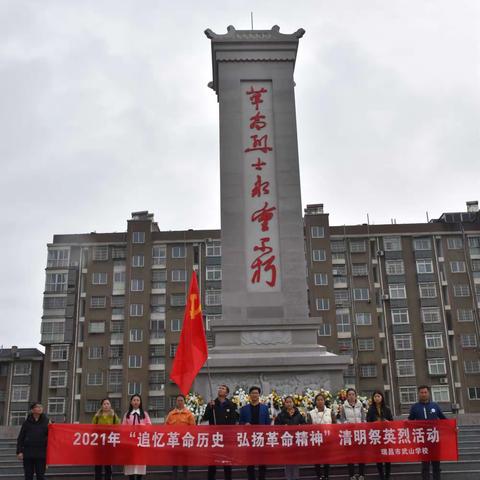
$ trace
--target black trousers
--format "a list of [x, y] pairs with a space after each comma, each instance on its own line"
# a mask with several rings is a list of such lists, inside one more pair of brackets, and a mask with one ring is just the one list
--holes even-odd
[[46, 460], [45, 458], [24, 458], [23, 461], [25, 480], [34, 480], [34, 474], [36, 474], [36, 480], [45, 480]]
[[377, 468], [379, 475], [380, 480], [385, 480], [390, 478], [391, 472], [391, 464], [389, 463], [377, 463]]
[[173, 466], [172, 469], [172, 478], [173, 480], [177, 480], [179, 477], [179, 470], [182, 469], [182, 479], [184, 480], [188, 480], [188, 474], [189, 476], [188, 470], [189, 472], [189, 467], [187, 466]]
[[[112, 478], [112, 470], [111, 466], [107, 465], [101, 466], [103, 465], [96, 465], [95, 468], [95, 480], [103, 480], [101, 479], [107, 480], [111, 480]], [[103, 471], [104, 469], [104, 476], [102, 475]]]
[[[248, 466], [247, 469], [248, 480], [256, 480], [255, 471], [255, 466]], [[259, 466], [258, 467], [259, 474], [258, 476], [258, 480], [265, 480], [266, 474], [266, 467], [265, 465], [261, 465]]]
[[[217, 467], [215, 466], [209, 466], [208, 469], [208, 480], [214, 480], [216, 479], [216, 475]], [[224, 466], [226, 467], [223, 467], [224, 471], [224, 479], [227, 480], [231, 480], [232, 478], [232, 467], [228, 466]]]
[[[328, 478], [329, 476], [330, 469], [330, 465], [328, 464], [324, 464], [323, 467], [323, 477]], [[322, 465], [318, 464], [316, 464], [315, 467], [316, 476], [320, 479], [322, 476]]]
[[422, 480], [430, 480], [430, 463], [432, 466], [433, 480], [440, 480], [441, 476], [440, 469], [440, 462], [438, 461], [433, 461], [429, 462], [422, 462]]
[[[355, 475], [355, 465], [353, 464], [348, 464], [348, 468], [349, 476], [351, 477]], [[366, 475], [365, 474], [365, 465], [363, 464], [358, 464], [358, 474], [362, 476]]]

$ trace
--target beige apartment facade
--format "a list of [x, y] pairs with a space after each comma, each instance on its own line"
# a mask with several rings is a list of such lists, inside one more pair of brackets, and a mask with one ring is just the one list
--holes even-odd
[[[354, 385], [361, 393], [369, 394], [377, 388], [385, 391], [396, 415], [405, 414], [416, 397], [416, 388], [422, 384], [431, 385], [434, 398], [448, 411], [480, 412], [480, 357], [478, 348], [480, 287], [480, 220], [474, 204], [461, 214], [445, 214], [438, 220], [422, 224], [361, 225], [338, 227], [330, 225], [321, 205], [308, 205], [304, 217], [308, 292], [310, 316], [318, 318], [318, 342], [334, 352], [352, 356], [352, 364], [345, 373], [345, 385]], [[198, 271], [207, 335], [210, 321], [222, 319], [221, 294], [221, 231], [214, 230], [161, 231], [149, 212], [135, 212], [129, 221], [126, 232], [55, 235], [48, 249], [41, 342], [45, 347], [42, 397], [48, 413], [57, 421], [89, 422], [102, 398], [109, 397], [117, 411], [125, 412], [130, 394], [141, 393], [146, 407], [156, 421], [161, 421], [172, 406], [177, 389], [168, 377], [181, 330], [186, 293], [192, 268]]]

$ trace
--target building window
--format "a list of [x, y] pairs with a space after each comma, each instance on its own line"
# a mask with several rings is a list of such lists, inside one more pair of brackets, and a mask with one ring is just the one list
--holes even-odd
[[184, 246], [173, 246], [171, 250], [172, 259], [173, 258], [185, 258], [186, 254], [186, 247]]
[[369, 364], [365, 365], [360, 365], [359, 373], [361, 378], [372, 378], [377, 377], [377, 366], [374, 364]]
[[345, 265], [335, 265], [335, 268], [332, 269], [332, 274], [335, 276], [339, 276], [343, 277], [346, 276], [347, 273]]
[[162, 294], [154, 294], [156, 295], [151, 295], [151, 301], [150, 299], [151, 309], [151, 313], [165, 313], [166, 307], [165, 309], [166, 301], [166, 295]]
[[111, 320], [110, 325], [110, 332], [113, 333], [123, 333], [124, 331], [124, 320]]
[[49, 388], [65, 388], [67, 385], [67, 371], [61, 370], [51, 370], [49, 373]]
[[21, 426], [25, 420], [27, 416], [28, 411], [12, 411], [10, 414], [10, 425], [13, 426]]
[[337, 332], [343, 332], [341, 333], [350, 332], [351, 328], [350, 313], [348, 309], [338, 309], [340, 310], [336, 310], [336, 316]]
[[143, 304], [130, 304], [130, 316], [142, 316], [143, 314]]
[[462, 249], [463, 247], [463, 241], [462, 237], [448, 237], [447, 240], [447, 247], [449, 250], [458, 249]]
[[17, 376], [24, 376], [31, 375], [32, 365], [30, 362], [16, 362], [14, 365], [14, 375]]
[[176, 269], [178, 270], [172, 270], [171, 273], [171, 281], [174, 282], [185, 282], [186, 280], [186, 270], [180, 269]]
[[350, 243], [350, 252], [353, 253], [362, 253], [366, 252], [366, 241], [364, 240], [351, 240]]
[[322, 226], [312, 226], [311, 229], [311, 237], [314, 238], [324, 238], [325, 236], [325, 228]]
[[386, 274], [389, 275], [401, 275], [405, 273], [403, 260], [388, 260], [385, 262]]
[[422, 283], [418, 285], [419, 289], [420, 297], [423, 298], [435, 298], [437, 297], [436, 284], [434, 283]]
[[466, 271], [465, 262], [463, 261], [451, 261], [450, 264], [450, 269], [452, 273], [462, 273]]
[[221, 266], [219, 265], [207, 265], [206, 268], [206, 280], [209, 281], [221, 281], [222, 277], [222, 273]]
[[410, 334], [395, 334], [394, 336], [393, 334], [394, 345], [394, 349], [398, 351], [408, 351], [413, 350], [412, 339], [412, 335]]
[[407, 297], [405, 284], [390, 284], [389, 287], [389, 295], [391, 299], [406, 299]]
[[218, 322], [222, 320], [222, 315], [220, 314], [209, 314], [205, 316], [205, 330], [210, 331], [211, 327], [211, 322], [214, 321]]
[[48, 414], [53, 415], [63, 415], [65, 412], [65, 398], [57, 397], [49, 397], [48, 400], [47, 406]]
[[428, 370], [430, 375], [446, 375], [446, 366], [445, 359], [429, 359], [428, 362]]
[[104, 347], [102, 346], [90, 346], [88, 349], [88, 359], [95, 360], [104, 358], [103, 357]]
[[397, 373], [398, 377], [402, 377], [415, 376], [415, 367], [414, 360], [412, 359], [406, 359], [402, 360], [397, 360], [396, 363]]
[[150, 330], [151, 338], [164, 338], [165, 334], [165, 324], [164, 320], [152, 320], [154, 319], [150, 320]]
[[469, 387], [468, 390], [468, 396], [470, 400], [480, 400], [480, 387]]
[[413, 240], [413, 247], [415, 251], [427, 250], [431, 250], [431, 242], [430, 238], [418, 238]]
[[123, 247], [112, 247], [112, 260], [122, 260], [126, 259], [126, 249]]
[[177, 332], [181, 331], [182, 323], [183, 322], [179, 319], [172, 319], [170, 325], [170, 330], [173, 332]]
[[108, 246], [97, 246], [93, 248], [93, 260], [96, 261], [107, 261], [108, 259]]
[[335, 276], [333, 280], [334, 287], [341, 286], [346, 286], [348, 281], [346, 277]]
[[326, 323], [319, 325], [318, 334], [320, 336], [331, 336], [331, 325]]
[[67, 291], [67, 273], [46, 273], [46, 280], [45, 291], [48, 293], [62, 293]]
[[470, 296], [470, 289], [468, 284], [456, 284], [453, 286], [454, 292], [454, 296], [457, 297], [466, 297]]
[[166, 270], [162, 270], [156, 269], [152, 271], [152, 279], [151, 288], [154, 289], [165, 289], [166, 287], [167, 274]]
[[357, 326], [367, 326], [372, 325], [372, 318], [371, 313], [365, 312], [358, 312], [360, 313], [355, 313], [355, 321]]
[[221, 290], [215, 290], [211, 289], [213, 290], [206, 290], [205, 293], [205, 303], [208, 307], [209, 306], [221, 305]]
[[112, 313], [113, 315], [118, 314], [124, 314], [125, 300], [125, 296], [123, 295], [115, 295], [111, 297], [111, 301], [110, 301], [112, 309]]
[[433, 264], [432, 260], [426, 259], [416, 260], [416, 269], [418, 274], [429, 274], [433, 273]]
[[432, 396], [432, 400], [435, 402], [450, 402], [449, 386], [432, 386], [431, 389]]
[[[152, 365], [163, 365], [165, 362], [165, 345], [150, 345], [149, 348], [149, 363]], [[164, 376], [164, 372], [161, 372], [162, 376]]]
[[316, 249], [312, 250], [312, 259], [314, 262], [325, 261], [326, 259], [326, 253], [325, 249]]
[[170, 344], [169, 349], [169, 354], [170, 358], [174, 358], [176, 354], [178, 345], [176, 344]]
[[359, 338], [358, 341], [358, 350], [361, 351], [374, 351], [375, 349], [375, 342], [374, 338]]
[[94, 309], [101, 308], [105, 308], [106, 306], [106, 297], [104, 296], [92, 296], [90, 299], [90, 308]]
[[329, 310], [330, 306], [329, 302], [329, 298], [317, 298], [316, 301], [316, 309], [319, 311], [324, 311]]
[[206, 256], [209, 257], [220, 257], [221, 255], [221, 242], [219, 241], [213, 241], [206, 244]]
[[384, 249], [386, 251], [401, 251], [402, 249], [401, 241], [401, 237], [397, 236], [392, 236], [388, 237], [384, 237], [383, 239]]
[[95, 272], [93, 273], [92, 274], [92, 284], [95, 285], [106, 285], [107, 283], [107, 276], [108, 278], [107, 272]]
[[65, 324], [64, 320], [56, 321], [47, 321], [43, 320], [41, 326], [41, 343], [58, 342], [64, 342], [64, 336]]
[[337, 253], [345, 252], [346, 251], [345, 242], [342, 240], [332, 240], [331, 243], [331, 251]]
[[469, 334], [461, 334], [460, 337], [460, 343], [462, 348], [473, 348], [477, 347], [477, 338], [475, 333], [471, 333]]
[[328, 277], [327, 273], [315, 273], [314, 276], [314, 284], [318, 286], [323, 286], [328, 285]]
[[120, 271], [114, 271], [113, 278], [114, 276], [114, 288], [123, 288], [125, 283], [126, 275], [125, 269]]
[[66, 249], [49, 249], [48, 252], [47, 267], [69, 267], [69, 248]]
[[132, 267], [137, 268], [145, 267], [144, 266], [144, 255], [142, 254], [138, 255], [136, 255], [132, 256]]
[[142, 386], [140, 382], [128, 382], [128, 395], [133, 395], [137, 394], [140, 395], [142, 390]]
[[11, 400], [13, 402], [26, 402], [29, 400], [30, 390], [30, 386], [28, 385], [13, 385], [11, 388], [12, 397]]
[[353, 343], [351, 339], [338, 339], [337, 341], [339, 352], [343, 354], [350, 355], [352, 354], [353, 350]]
[[352, 264], [352, 275], [355, 276], [368, 276], [368, 268], [367, 264]]
[[105, 331], [105, 322], [103, 321], [90, 321], [88, 325], [88, 332], [91, 333], [104, 333]]
[[87, 399], [85, 403], [85, 413], [94, 413], [99, 409], [100, 405], [100, 401], [98, 400]]
[[132, 232], [132, 243], [137, 244], [144, 244], [145, 242], [145, 232], [143, 231], [136, 231]]
[[369, 296], [369, 289], [367, 288], [354, 288], [353, 291], [353, 296], [355, 301], [368, 301], [370, 297]]
[[417, 387], [415, 386], [401, 386], [399, 387], [400, 399], [400, 403], [403, 404], [412, 404], [417, 402]]
[[134, 329], [130, 329], [130, 342], [142, 342], [143, 340], [143, 329], [140, 329], [136, 328]]
[[480, 373], [480, 360], [476, 359], [477, 360], [466, 360], [464, 361], [464, 365], [465, 373], [470, 374], [476, 374]]
[[343, 290], [335, 290], [334, 293], [335, 304], [338, 305], [350, 304], [350, 294], [349, 290], [345, 289]]
[[123, 361], [123, 345], [111, 345], [109, 348], [109, 355], [110, 365], [122, 365]]
[[157, 391], [162, 390], [164, 389], [165, 379], [165, 372], [163, 371], [154, 370], [149, 372], [149, 386], [150, 390], [154, 390]]
[[69, 345], [52, 345], [51, 348], [50, 357], [51, 361], [55, 362], [62, 361], [67, 361], [68, 359], [69, 349]]
[[436, 307], [425, 307], [421, 309], [423, 323], [429, 324], [434, 323], [440, 323], [441, 319], [440, 313], [440, 309]]
[[54, 297], [44, 297], [43, 303], [43, 307], [45, 310], [60, 309], [65, 309], [66, 305], [66, 300], [67, 300], [66, 296], [62, 296], [60, 297], [56, 296]]
[[457, 318], [459, 322], [473, 322], [474, 319], [473, 310], [469, 309], [458, 309], [457, 312]]
[[443, 338], [441, 333], [434, 332], [436, 333], [426, 333], [425, 336], [425, 340], [426, 348], [429, 349], [434, 349], [443, 348]]
[[131, 291], [134, 292], [139, 292], [144, 291], [144, 280], [142, 279], [131, 279]]
[[174, 307], [185, 306], [185, 294], [171, 294], [170, 297], [170, 305]]
[[103, 385], [103, 372], [90, 372], [88, 373], [87, 374], [87, 385], [92, 386], [99, 386]]
[[129, 355], [128, 360], [128, 367], [131, 368], [141, 368], [142, 366], [142, 357], [139, 355]]
[[409, 324], [409, 316], [408, 309], [404, 308], [400, 309], [393, 309], [391, 310], [392, 320], [392, 324], [397, 325], [405, 324]]
[[166, 250], [167, 252], [166, 246], [157, 245], [152, 247], [152, 261], [153, 265], [164, 265], [166, 261]]

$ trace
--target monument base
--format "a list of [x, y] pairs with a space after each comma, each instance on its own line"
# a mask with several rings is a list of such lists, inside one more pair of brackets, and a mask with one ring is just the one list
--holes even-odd
[[215, 397], [218, 384], [225, 384], [229, 386], [231, 394], [240, 387], [246, 390], [252, 385], [259, 386], [264, 394], [268, 394], [274, 389], [279, 395], [294, 394], [300, 394], [308, 388], [317, 389], [323, 389], [335, 392], [344, 386], [343, 372], [350, 363], [350, 357], [336, 355], [328, 352], [320, 345], [315, 348], [307, 348], [304, 352], [292, 349], [277, 349], [273, 351], [269, 349], [257, 350], [252, 349], [226, 353], [224, 349], [217, 353], [215, 348], [209, 352], [208, 368], [204, 367], [196, 378], [193, 389], [205, 399], [211, 398], [208, 375], [209, 371]]

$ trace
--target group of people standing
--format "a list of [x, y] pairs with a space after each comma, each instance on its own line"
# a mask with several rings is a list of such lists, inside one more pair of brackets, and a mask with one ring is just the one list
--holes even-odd
[[[253, 385], [249, 390], [249, 403], [237, 410], [237, 406], [228, 397], [230, 388], [226, 385], [219, 385], [216, 398], [208, 403], [202, 419], [212, 425], [271, 425], [272, 421], [276, 425], [328, 424], [343, 423], [381, 422], [394, 420], [392, 414], [386, 403], [383, 392], [374, 391], [367, 411], [357, 397], [357, 393], [354, 388], [347, 389], [347, 397], [336, 413], [327, 404], [327, 399], [323, 393], [317, 394], [314, 400], [315, 407], [305, 417], [294, 404], [294, 399], [291, 395], [284, 398], [282, 411], [272, 420], [268, 406], [260, 402], [261, 389]], [[35, 472], [37, 480], [45, 480], [47, 438], [49, 422], [40, 403], [33, 403], [31, 407], [31, 412], [23, 424], [17, 440], [17, 456], [24, 464], [25, 480], [33, 480]], [[128, 410], [121, 419], [115, 414], [109, 399], [102, 399], [100, 408], [93, 418], [93, 424], [102, 425], [151, 425], [151, 420], [147, 412], [143, 409], [141, 396], [136, 394], [131, 397]], [[411, 407], [408, 420], [434, 420], [446, 418], [438, 405], [430, 400], [430, 390], [428, 386], [420, 386], [418, 390], [419, 401]], [[165, 425], [195, 425], [195, 417], [185, 404], [185, 396], [177, 395], [175, 408], [166, 416]], [[422, 462], [422, 480], [430, 480], [430, 465], [432, 466], [433, 480], [440, 480], [440, 462]], [[132, 480], [141, 480], [146, 473], [146, 465], [124, 465], [124, 473]], [[248, 480], [266, 480], [266, 465], [248, 465], [247, 470]], [[95, 469], [95, 480], [112, 480], [112, 467], [107, 465], [97, 465]], [[365, 480], [365, 465], [360, 463], [356, 474], [354, 464], [348, 464], [348, 473], [350, 480]], [[379, 480], [389, 480], [391, 476], [391, 463], [377, 463], [378, 476]], [[329, 480], [330, 464], [316, 464], [315, 469], [318, 480]], [[299, 480], [299, 467], [295, 465], [285, 465], [285, 476], [287, 480]], [[181, 471], [183, 480], [188, 480], [188, 466], [179, 467], [173, 466], [172, 479], [177, 480]], [[217, 466], [208, 466], [208, 480], [216, 480]], [[232, 466], [223, 466], [225, 480], [232, 480]]]

